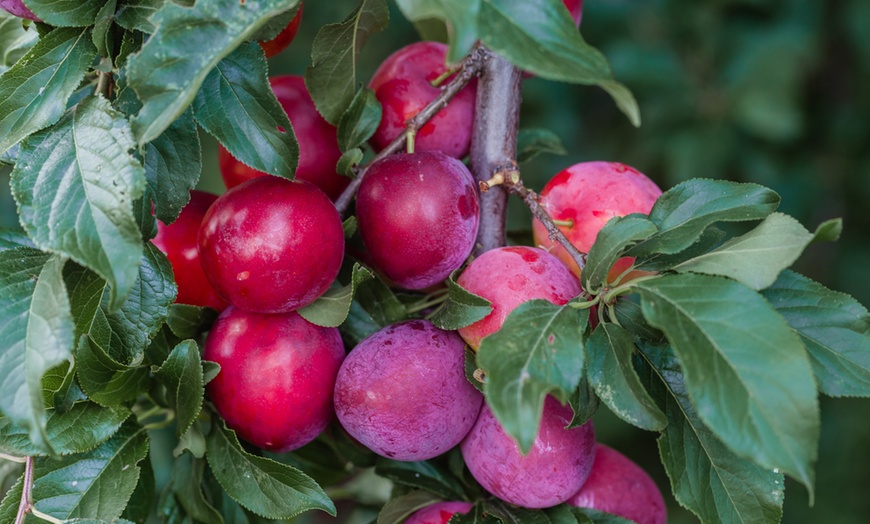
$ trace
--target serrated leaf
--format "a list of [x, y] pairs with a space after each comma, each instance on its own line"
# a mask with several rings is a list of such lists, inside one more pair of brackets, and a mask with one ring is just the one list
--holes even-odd
[[517, 163], [524, 163], [544, 153], [559, 155], [565, 155], [567, 153], [558, 135], [550, 130], [544, 129], [521, 129], [518, 134], [517, 139]]
[[256, 42], [244, 44], [218, 63], [206, 77], [193, 102], [195, 118], [202, 127], [220, 141], [223, 146], [238, 160], [259, 171], [292, 179], [299, 160], [299, 147], [289, 118], [279, 102], [269, 83], [266, 60], [263, 50]]
[[450, 45], [447, 57], [448, 62], [454, 63], [459, 61], [467, 54], [478, 39], [478, 15], [480, 11], [480, 0], [397, 0], [396, 2], [405, 17], [412, 22], [418, 23], [428, 20], [435, 19], [444, 21], [447, 26], [447, 33]]
[[350, 216], [343, 221], [342, 225], [345, 239], [351, 238], [356, 232], [358, 228], [358, 224], [357, 220], [355, 216]]
[[94, 519], [87, 518], [85, 519], [71, 519], [63, 520], [61, 524], [135, 524], [128, 520], [121, 518], [108, 520]]
[[114, 51], [112, 43], [113, 41], [113, 34], [111, 30], [117, 5], [117, 0], [105, 0], [96, 15], [92, 32], [92, 41], [100, 56], [109, 58]]
[[374, 134], [378, 127], [382, 116], [381, 104], [377, 99], [373, 90], [367, 87], [363, 87], [358, 90], [346, 111], [342, 114], [337, 127], [337, 137], [340, 150], [344, 152], [362, 145]]
[[608, 406], [612, 412], [628, 423], [650, 431], [662, 431], [668, 421], [641, 383], [632, 364], [632, 356], [635, 350], [634, 337], [619, 325], [608, 323], [601, 323], [596, 328], [586, 343], [588, 375], [598, 398]]
[[488, 513], [506, 524], [552, 524], [547, 514], [542, 511], [515, 506], [496, 498], [493, 498], [485, 503], [485, 508]]
[[784, 489], [783, 475], [761, 467], [729, 450], [702, 422], [690, 398], [677, 358], [670, 348], [646, 345], [641, 348], [648, 367], [644, 374], [651, 391], [659, 399], [668, 419], [668, 426], [658, 440], [659, 453], [671, 482], [673, 493], [680, 504], [692, 511], [704, 522], [729, 524], [744, 523], [779, 523], [781, 518]]
[[202, 361], [203, 369], [203, 384], [206, 385], [217, 376], [220, 371], [220, 366], [217, 362], [205, 361]]
[[143, 251], [141, 235], [133, 215], [133, 202], [141, 196], [145, 185], [144, 170], [129, 152], [134, 147], [127, 122], [103, 97], [91, 97], [82, 102], [68, 113], [53, 127], [30, 136], [22, 145], [19, 161], [12, 173], [11, 182], [22, 224], [36, 245], [42, 249], [63, 254], [94, 271], [112, 284], [110, 309], [115, 310], [126, 300], [135, 284]]
[[628, 88], [615, 80], [607, 60], [600, 51], [586, 43], [561, 1], [557, 0], [481, 0], [478, 24], [480, 40], [488, 47], [522, 69], [548, 79], [587, 85], [596, 85], [607, 91], [635, 127], [640, 125], [640, 110], [634, 97]]
[[202, 154], [198, 131], [192, 110], [188, 109], [159, 136], [144, 147], [143, 160], [146, 179], [150, 192], [149, 198], [154, 201], [154, 213], [157, 218], [167, 224], [174, 222], [185, 205], [189, 202], [191, 189], [195, 188], [202, 170]]
[[307, 475], [289, 466], [265, 458], [252, 455], [243, 450], [234, 432], [226, 428], [220, 423], [216, 423], [211, 434], [207, 438], [207, 459], [212, 472], [227, 494], [242, 506], [259, 515], [271, 519], [288, 519], [306, 510], [318, 509], [335, 516], [336, 512], [334, 504], [318, 485]]
[[343, 287], [330, 289], [311, 304], [299, 309], [298, 313], [309, 322], [322, 327], [336, 327], [342, 324], [348, 316], [353, 298], [358, 287], [363, 283], [374, 278], [374, 274], [368, 269], [356, 262], [352, 270], [351, 283]]
[[441, 329], [448, 330], [455, 330], [469, 325], [489, 315], [493, 308], [490, 301], [466, 290], [455, 282], [455, 272], [447, 279], [448, 293], [447, 301], [440, 307], [431, 318], [432, 322]]
[[736, 280], [757, 291], [766, 288], [774, 282], [781, 271], [792, 265], [816, 235], [806, 230], [795, 218], [779, 213], [773, 213], [761, 222], [757, 227], [745, 234], [728, 240], [716, 249], [675, 266], [673, 270], [680, 273], [691, 272], [723, 276]]
[[379, 277], [367, 281], [360, 285], [356, 293], [356, 300], [378, 325], [382, 327], [407, 318], [408, 314], [406, 306], [401, 302], [387, 285]]
[[732, 280], [702, 275], [684, 274], [662, 277], [637, 284], [642, 300], [643, 313], [649, 323], [665, 332], [682, 364], [687, 390], [703, 421], [730, 449], [768, 468], [779, 468], [803, 483], [813, 493], [813, 466], [816, 460], [820, 425], [817, 392], [811, 367], [801, 340], [761, 295]]
[[300, 0], [262, 0], [255, 2], [240, 2], [236, 0], [201, 0], [192, 7], [184, 7], [168, 1], [148, 19], [157, 28], [138, 54], [132, 55], [127, 61], [128, 81], [144, 105], [132, 122], [133, 133], [139, 145], [143, 145], [155, 139], [188, 108], [206, 77], [218, 63], [251, 37], [273, 17], [297, 5]]
[[785, 319], [793, 330], [800, 336], [808, 350], [816, 379], [822, 392], [830, 396], [870, 396], [870, 316], [867, 309], [850, 296], [828, 289], [804, 276], [791, 271], [784, 271], [772, 285], [761, 293]]
[[[142, 31], [125, 31], [122, 37], [119, 54], [115, 58], [115, 66], [119, 69], [123, 68], [126, 64], [126, 62], [130, 55], [139, 51], [144, 43], [145, 35]], [[126, 75], [126, 70], [123, 71]]]
[[380, 457], [377, 462], [375, 468], [375, 473], [394, 482], [418, 489], [424, 489], [448, 500], [464, 499], [464, 490], [460, 482], [447, 471], [433, 462], [426, 461], [412, 462], [401, 462]]
[[477, 390], [483, 393], [483, 383], [475, 377], [478, 369], [477, 362], [477, 356], [476, 352], [466, 345], [465, 350], [464, 370], [466, 378]]
[[145, 524], [150, 515], [156, 489], [156, 481], [150, 457], [146, 456], [140, 463], [140, 474], [137, 484], [123, 513], [122, 517], [138, 524]]
[[60, 28], [52, 31], [40, 40], [13, 66], [0, 76], [0, 153], [3, 153], [29, 135], [55, 123], [60, 119], [66, 108], [66, 102], [79, 85], [97, 53], [86, 30]]
[[357, 8], [341, 22], [324, 26], [318, 31], [312, 46], [312, 65], [305, 70], [305, 83], [320, 114], [330, 123], [337, 126], [341, 118], [353, 100], [357, 82], [356, 76], [357, 60], [362, 48], [370, 36], [385, 29], [389, 21], [389, 12], [385, 0], [361, 0]]
[[[95, 448], [112, 436], [130, 415], [130, 410], [126, 408], [105, 408], [90, 402], [77, 402], [68, 412], [60, 413], [51, 407], [47, 411], [45, 437], [51, 444], [52, 452], [61, 455], [85, 452]], [[46, 451], [32, 444], [27, 430], [14, 424], [8, 417], [0, 415], [0, 449], [4, 453], [16, 456], [46, 456]]]
[[90, 399], [102, 406], [117, 406], [133, 400], [148, 389], [150, 379], [147, 367], [140, 365], [125, 365], [112, 358], [104, 347], [100, 346], [90, 335], [82, 335], [76, 353], [77, 368], [76, 372], [80, 386]]
[[414, 512], [439, 500], [438, 496], [420, 489], [392, 499], [384, 505], [378, 515], [376, 524], [400, 524], [404, 522], [406, 518]]
[[175, 459], [172, 482], [172, 488], [177, 500], [189, 516], [197, 521], [212, 524], [223, 524], [224, 520], [221, 515], [206, 499], [202, 490], [202, 480], [206, 462], [202, 459], [195, 459], [188, 452]]
[[169, 308], [166, 323], [174, 335], [181, 339], [190, 338], [196, 338], [201, 334], [209, 330], [211, 326], [217, 317], [217, 313], [214, 309], [184, 304], [172, 304]]
[[6, 251], [4, 250], [23, 247], [36, 248], [24, 232], [11, 229], [0, 228], [0, 251]]
[[200, 424], [194, 423], [190, 428], [179, 437], [177, 446], [173, 449], [173, 457], [181, 456], [185, 451], [189, 451], [195, 458], [204, 458], [206, 451], [206, 442], [205, 435], [202, 430]]
[[653, 207], [649, 215], [650, 220], [659, 227], [660, 232], [630, 249], [627, 255], [645, 258], [658, 253], [673, 254], [682, 251], [692, 245], [708, 227], [717, 222], [733, 222], [757, 220], [763, 219], [775, 211], [781, 201], [779, 195], [773, 191], [760, 185], [719, 180], [693, 179], [677, 185], [661, 195]]
[[716, 248], [726, 236], [725, 232], [720, 229], [710, 225], [698, 238], [697, 240], [688, 247], [674, 254], [656, 254], [645, 258], [640, 261], [636, 260], [634, 265], [636, 269], [648, 271], [666, 271], [683, 262], [704, 254]]
[[187, 431], [201, 411], [204, 397], [203, 371], [199, 349], [195, 341], [185, 340], [176, 346], [161, 367], [154, 373], [157, 380], [166, 387], [169, 406], [175, 410], [177, 422], [175, 434], [179, 437]]
[[501, 524], [502, 521], [490, 514], [483, 503], [477, 502], [468, 512], [463, 514], [457, 513], [451, 517], [447, 524]]
[[15, 424], [27, 428], [32, 442], [41, 449], [51, 451], [51, 444], [46, 433], [46, 414], [42, 386], [43, 375], [52, 368], [71, 358], [74, 330], [69, 300], [63, 278], [64, 257], [48, 254], [29, 248], [18, 248], [0, 252], [0, 342], [0, 410]]
[[544, 300], [533, 300], [524, 303], [512, 311], [498, 331], [484, 338], [480, 345], [477, 358], [478, 364], [486, 373], [484, 388], [487, 403], [504, 429], [518, 444], [522, 453], [527, 453], [538, 433], [545, 397], [552, 394], [566, 401], [578, 386], [584, 366], [584, 350], [581, 335], [588, 321], [588, 310], [579, 311], [570, 307], [558, 306]]
[[569, 400], [573, 413], [573, 417], [566, 429], [572, 429], [582, 426], [594, 416], [600, 405], [600, 401], [587, 377], [585, 371], [577, 388]]
[[4, 73], [14, 64], [27, 52], [29, 51], [38, 40], [37, 32], [33, 27], [25, 28], [20, 18], [0, 9], [0, 74]]
[[582, 273], [582, 281], [586, 290], [595, 294], [607, 281], [608, 273], [616, 262], [622, 255], [627, 247], [635, 243], [646, 239], [658, 232], [658, 228], [646, 218], [641, 216], [630, 215], [622, 217], [615, 217], [609, 220], [599, 232], [595, 241], [589, 251], [586, 265]]
[[28, 8], [44, 22], [50, 25], [60, 27], [86, 27], [94, 24], [98, 12], [105, 0], [27, 0], [26, 4]]
[[343, 152], [336, 165], [336, 172], [348, 176], [353, 176], [353, 168], [357, 166], [362, 160], [364, 156], [363, 151], [359, 148], [354, 148]]
[[160, 10], [168, 0], [125, 0], [117, 10], [116, 15], [118, 25], [129, 31], [140, 31], [149, 34], [153, 33], [156, 28], [154, 24], [149, 19]]
[[612, 320], [617, 323], [638, 339], [644, 340], [649, 342], [660, 343], [665, 340], [664, 334], [658, 330], [649, 325], [643, 315], [641, 305], [627, 298], [622, 298], [617, 301], [612, 310], [615, 316]]

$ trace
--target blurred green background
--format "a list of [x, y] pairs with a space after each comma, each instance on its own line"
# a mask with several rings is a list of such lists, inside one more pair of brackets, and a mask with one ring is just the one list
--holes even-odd
[[[637, 96], [645, 123], [638, 129], [631, 127], [602, 90], [532, 79], [525, 81], [522, 127], [544, 127], [557, 133], [568, 151], [566, 156], [540, 156], [522, 167], [527, 186], [539, 189], [559, 170], [582, 160], [622, 161], [646, 173], [665, 189], [687, 178], [708, 177], [761, 183], [778, 191], [783, 197], [781, 210], [794, 216], [811, 229], [826, 218], [843, 217], [845, 229], [840, 243], [813, 245], [795, 268], [828, 286], [849, 293], [870, 305], [870, 214], [865, 212], [870, 190], [870, 0], [586, 0], [581, 33], [608, 57], [616, 74]], [[795, 483], [787, 483], [784, 523], [854, 524], [867, 521], [870, 509], [870, 400], [823, 399], [816, 504], [809, 509], [806, 491]], [[669, 501], [671, 523], [698, 521], [674, 502], [656, 452], [655, 435], [627, 426], [603, 409], [596, 418], [599, 439], [626, 453], [653, 474]], [[310, 45], [319, 26], [343, 19], [356, 5], [355, 0], [307, 1], [297, 41], [270, 63], [271, 74], [301, 74], [310, 61]], [[365, 82], [380, 62], [394, 50], [417, 39], [416, 32], [391, 3], [392, 19], [388, 30], [373, 37], [363, 53], [359, 79]], [[224, 191], [217, 169], [215, 141], [203, 135], [205, 167], [199, 188], [219, 193]], [[8, 170], [0, 170], [0, 227], [17, 227], [14, 203], [8, 193]], [[529, 230], [529, 213], [519, 202], [512, 202], [509, 226], [519, 237]]]

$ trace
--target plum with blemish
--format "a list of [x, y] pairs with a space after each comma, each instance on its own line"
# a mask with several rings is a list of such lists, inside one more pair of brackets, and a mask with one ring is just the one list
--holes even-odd
[[412, 514], [405, 522], [405, 524], [447, 524], [454, 514], [465, 514], [474, 506], [470, 503], [461, 501], [445, 501], [432, 504], [421, 509]]
[[23, 0], [0, 0], [0, 8], [15, 16], [39, 22], [42, 21], [24, 4]]

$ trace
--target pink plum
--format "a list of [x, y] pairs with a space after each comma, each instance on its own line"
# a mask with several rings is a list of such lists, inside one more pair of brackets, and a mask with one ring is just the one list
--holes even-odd
[[11, 14], [15, 16], [39, 22], [41, 20], [24, 4], [23, 0], [0, 0], [0, 7]]
[[412, 514], [405, 522], [405, 524], [447, 524], [454, 514], [464, 514], [471, 510], [473, 506], [471, 503], [459, 501], [446, 501], [432, 504], [421, 509]]

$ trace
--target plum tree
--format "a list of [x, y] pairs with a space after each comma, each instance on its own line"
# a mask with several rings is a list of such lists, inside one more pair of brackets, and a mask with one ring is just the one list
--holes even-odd
[[441, 282], [453, 271], [461, 266], [472, 250], [478, 230], [479, 216], [479, 200], [472, 176], [461, 162], [440, 152], [420, 152], [412, 154], [400, 154], [392, 155], [372, 165], [359, 189], [356, 210], [360, 234], [374, 266], [393, 282], [407, 289], [422, 289]]
[[309, 304], [325, 292], [338, 274], [343, 256], [344, 238], [341, 221], [328, 196], [305, 180], [290, 181], [277, 177], [257, 177], [232, 189], [218, 199], [210, 208], [203, 220], [198, 237], [200, 260], [206, 275], [217, 292], [231, 304], [247, 311], [266, 313], [288, 312]]

